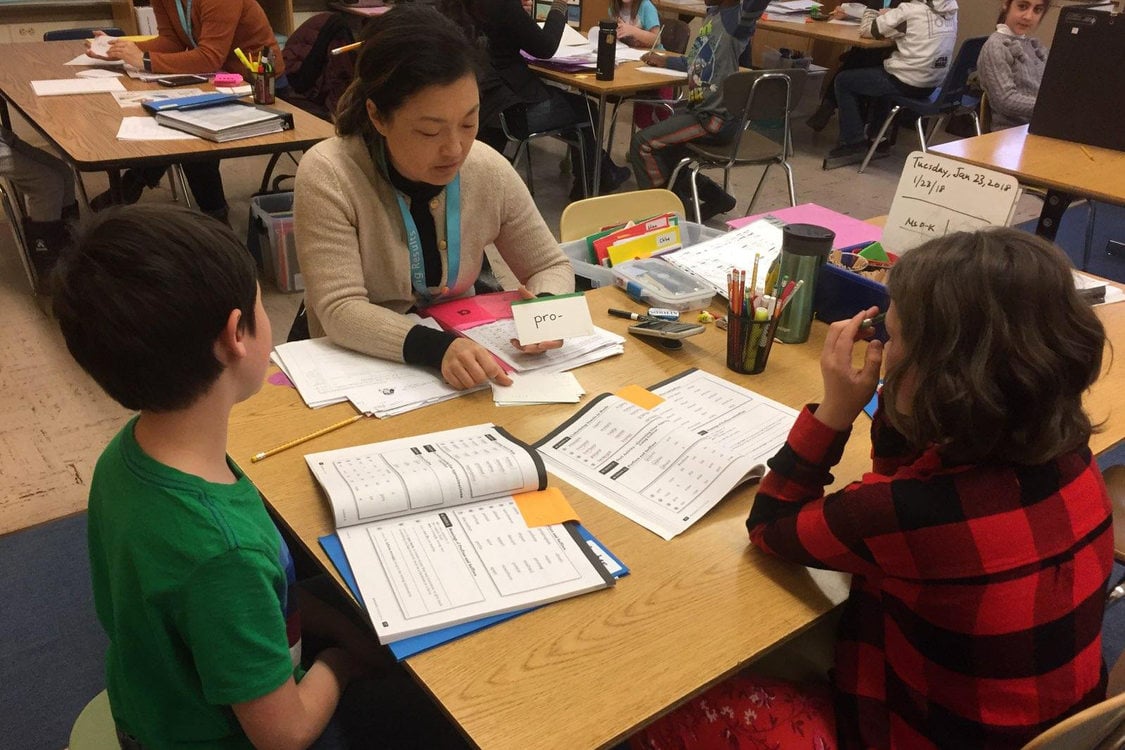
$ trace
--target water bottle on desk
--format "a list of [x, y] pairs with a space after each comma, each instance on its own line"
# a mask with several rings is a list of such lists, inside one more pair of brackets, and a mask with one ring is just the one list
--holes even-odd
[[615, 65], [615, 57], [617, 38], [617, 21], [613, 19], [607, 19], [599, 22], [596, 68], [596, 79], [607, 81], [614, 79]]

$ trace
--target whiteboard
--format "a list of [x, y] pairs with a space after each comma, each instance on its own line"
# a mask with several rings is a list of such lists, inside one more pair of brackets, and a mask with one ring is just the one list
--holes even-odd
[[972, 231], [991, 226], [1008, 226], [1020, 193], [1018, 182], [1014, 177], [991, 170], [974, 166], [935, 154], [915, 151], [907, 158], [883, 233], [882, 242], [885, 249], [900, 254], [929, 240], [957, 231]]

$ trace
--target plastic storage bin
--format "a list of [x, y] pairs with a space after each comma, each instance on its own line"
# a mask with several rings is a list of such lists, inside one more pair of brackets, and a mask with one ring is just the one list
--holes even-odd
[[848, 318], [869, 307], [876, 306], [885, 311], [889, 303], [889, 298], [885, 285], [866, 278], [859, 274], [831, 264], [825, 264], [820, 269], [817, 281], [814, 300], [814, 312], [817, 319], [829, 323]]
[[680, 312], [706, 308], [712, 300], [714, 290], [700, 279], [683, 271], [659, 258], [645, 258], [626, 262], [613, 266], [614, 283], [633, 299], [651, 306], [676, 310]]
[[304, 283], [297, 258], [293, 214], [293, 192], [283, 192], [252, 196], [250, 204], [250, 219], [247, 245], [251, 252], [261, 263], [264, 278], [270, 279], [281, 292], [295, 292], [304, 290]]
[[[596, 288], [615, 284], [613, 269], [590, 263], [587, 246], [585, 238], [560, 244], [560, 247], [571, 261], [579, 288]], [[700, 224], [686, 221], [680, 216], [681, 241], [683, 246], [690, 246], [723, 234], [724, 230], [716, 229]]]

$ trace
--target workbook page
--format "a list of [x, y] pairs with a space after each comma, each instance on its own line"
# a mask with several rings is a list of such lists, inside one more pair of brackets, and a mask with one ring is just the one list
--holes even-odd
[[493, 425], [486, 424], [307, 455], [305, 459], [313, 474], [328, 496], [339, 528], [363, 522], [405, 515], [415, 512], [455, 506], [483, 499], [491, 499], [546, 488], [546, 473], [541, 460], [533, 450]]
[[383, 644], [432, 630], [563, 598], [609, 586], [613, 580], [572, 528], [562, 524], [529, 528], [511, 497], [344, 529], [338, 534], [355, 575], [367, 611]]
[[667, 540], [683, 532], [740, 483], [763, 474], [765, 462], [783, 445], [797, 415], [797, 411], [702, 371], [692, 371], [651, 390], [663, 400], [654, 407], [617, 396], [603, 396], [535, 445], [551, 471], [580, 489]]

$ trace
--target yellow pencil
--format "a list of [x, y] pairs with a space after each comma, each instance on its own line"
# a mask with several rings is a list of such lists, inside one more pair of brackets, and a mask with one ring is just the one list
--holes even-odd
[[332, 49], [330, 52], [331, 55], [339, 55], [359, 48], [363, 43], [361, 40], [360, 42], [356, 42]]
[[273, 448], [256, 454], [251, 457], [251, 462], [255, 463], [275, 454], [346, 426], [362, 419], [369, 415], [366, 413], [361, 413], [350, 418], [326, 427]]
[[1089, 160], [1094, 161], [1095, 159], [1093, 155], [1084, 145], [1080, 145], [1082, 152], [1086, 155]]

